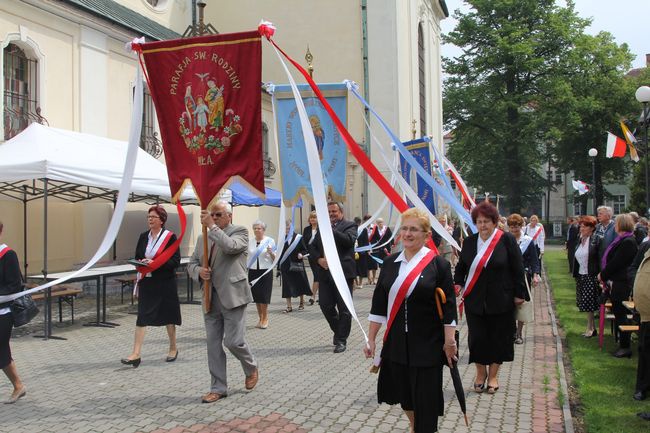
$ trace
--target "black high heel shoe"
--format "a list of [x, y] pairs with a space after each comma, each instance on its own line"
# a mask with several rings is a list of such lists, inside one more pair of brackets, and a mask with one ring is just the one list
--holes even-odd
[[172, 356], [167, 356], [165, 360], [167, 362], [173, 362], [177, 359], [178, 355], [178, 350], [176, 350], [175, 354], [172, 358]]
[[137, 368], [139, 366], [141, 362], [141, 358], [138, 358], [130, 360], [126, 358], [122, 359], [121, 358], [121, 363], [125, 365], [131, 365], [135, 368]]

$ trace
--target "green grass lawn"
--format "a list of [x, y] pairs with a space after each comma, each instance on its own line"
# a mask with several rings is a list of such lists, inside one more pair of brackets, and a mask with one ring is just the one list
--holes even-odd
[[638, 402], [632, 399], [635, 384], [638, 356], [636, 340], [633, 336], [632, 347], [634, 354], [631, 360], [614, 358], [611, 354], [617, 347], [610, 330], [610, 322], [606, 321], [603, 351], [598, 349], [598, 338], [585, 339], [580, 335], [586, 331], [586, 314], [577, 311], [575, 295], [575, 280], [570, 276], [565, 252], [560, 250], [546, 252], [544, 259], [553, 294], [559, 326], [563, 329], [568, 353], [570, 358], [573, 381], [579, 395], [579, 401], [574, 408], [574, 416], [582, 416], [586, 432], [593, 433], [629, 432], [634, 433], [650, 430], [650, 423], [637, 417], [636, 413], [642, 411], [650, 411], [650, 399], [643, 402]]

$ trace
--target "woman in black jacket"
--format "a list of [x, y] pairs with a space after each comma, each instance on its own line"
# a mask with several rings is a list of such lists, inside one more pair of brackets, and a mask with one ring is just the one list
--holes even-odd
[[[312, 296], [312, 292], [309, 286], [309, 282], [304, 268], [303, 257], [307, 252], [302, 236], [294, 232], [291, 238], [287, 237], [284, 242], [280, 260], [278, 267], [282, 277], [282, 296], [286, 302], [286, 308], [282, 313], [289, 313], [293, 311], [292, 304], [292, 298], [299, 297], [300, 300], [298, 310], [304, 310], [304, 295]], [[288, 236], [291, 223], [287, 220], [286, 225], [286, 233]]]
[[[628, 214], [621, 214], [616, 217], [615, 224], [615, 230], [618, 235], [605, 251], [601, 260], [601, 271], [599, 275], [600, 280], [607, 283], [611, 290], [610, 295], [612, 303], [612, 310], [615, 316], [615, 329], [626, 322], [628, 311], [621, 303], [629, 299], [633, 282], [630, 278], [630, 268], [638, 250], [637, 244], [633, 235], [634, 225], [632, 217]], [[613, 355], [618, 358], [631, 357], [632, 353], [630, 346], [630, 333], [619, 333], [619, 348]]]
[[[374, 358], [376, 348], [376, 338], [382, 325], [386, 325], [377, 389], [378, 401], [393, 405], [399, 403], [409, 419], [412, 433], [437, 432], [437, 422], [444, 410], [443, 379], [443, 364], [451, 365], [457, 358], [457, 349], [454, 335], [457, 317], [450, 263], [440, 256], [430, 259], [433, 253], [425, 245], [432, 234], [428, 215], [415, 207], [403, 212], [400, 233], [404, 248], [401, 253], [388, 256], [385, 261], [373, 294], [372, 305], [369, 317], [368, 347], [363, 348], [367, 358]], [[395, 283], [398, 279], [403, 282], [411, 273], [415, 284]], [[444, 294], [446, 304], [441, 301], [440, 289]]]
[[[476, 376], [473, 387], [475, 392], [482, 393], [487, 383], [487, 392], [493, 394], [499, 389], [498, 380], [498, 373], [501, 363], [514, 360], [514, 345], [515, 325], [514, 312], [515, 306], [523, 303], [526, 296], [523, 261], [519, 247], [513, 235], [500, 231], [497, 227], [499, 216], [497, 209], [490, 203], [484, 201], [472, 209], [471, 216], [479, 231], [465, 239], [455, 271], [454, 279], [462, 293], [468, 328], [469, 362], [476, 364]], [[478, 266], [471, 266], [475, 260]]]
[[598, 251], [601, 238], [595, 234], [595, 229], [597, 222], [596, 218], [592, 216], [583, 216], [579, 218], [579, 235], [574, 251], [571, 269], [572, 274], [576, 281], [576, 304], [580, 312], [587, 312], [587, 327], [583, 337], [590, 338], [597, 335], [594, 318], [594, 312], [598, 310], [600, 305], [599, 298], [601, 292], [597, 277], [600, 268], [600, 264], [598, 258]]
[[[175, 271], [180, 263], [180, 253], [177, 248], [169, 259], [153, 272], [144, 275], [138, 274], [138, 280], [136, 284], [138, 300], [138, 311], [133, 351], [128, 357], [121, 360], [122, 364], [138, 367], [141, 361], [141, 350], [147, 326], [165, 326], [169, 337], [169, 349], [165, 362], [172, 362], [177, 359], [178, 351], [176, 344], [176, 325], [181, 325], [181, 316], [180, 305], [178, 297]], [[176, 235], [164, 227], [168, 214], [162, 206], [157, 205], [149, 208], [147, 220], [150, 229], [140, 235], [136, 248], [135, 255], [136, 260], [149, 264], [175, 243]]]
[[[13, 317], [10, 310], [11, 302], [0, 303], [0, 367], [11, 382], [14, 388], [10, 397], [5, 403], [14, 403], [26, 394], [26, 389], [21, 380], [18, 374], [15, 363], [11, 357], [10, 340], [13, 324]], [[0, 296], [5, 295], [9, 295], [20, 292], [22, 288], [22, 277], [18, 260], [16, 253], [5, 244], [0, 243]], [[3, 228], [3, 224], [0, 220], [0, 237], [2, 234]]]

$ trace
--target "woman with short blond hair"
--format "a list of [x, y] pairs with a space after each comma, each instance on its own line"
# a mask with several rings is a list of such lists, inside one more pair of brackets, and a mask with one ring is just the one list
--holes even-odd
[[[425, 433], [437, 431], [438, 417], [443, 414], [444, 405], [443, 384], [443, 364], [451, 365], [457, 358], [455, 331], [457, 316], [450, 262], [439, 256], [433, 257], [434, 253], [425, 245], [432, 235], [428, 215], [421, 210], [412, 208], [402, 214], [400, 234], [404, 251], [387, 256], [374, 291], [369, 319], [368, 346], [363, 348], [366, 358], [374, 358], [376, 347], [375, 340], [383, 324], [388, 326], [381, 352], [381, 364], [377, 387], [378, 401], [393, 405], [399, 403], [409, 419], [412, 433]], [[412, 273], [415, 283], [408, 285], [398, 283]], [[447, 303], [441, 302], [440, 289], [444, 294]], [[389, 323], [389, 317], [394, 319]]]

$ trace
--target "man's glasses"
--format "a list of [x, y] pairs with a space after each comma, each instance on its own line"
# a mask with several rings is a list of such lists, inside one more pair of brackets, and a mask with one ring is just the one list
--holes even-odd
[[160, 217], [155, 215], [149, 215], [148, 214], [147, 219], [160, 219]]
[[213, 217], [220, 218], [225, 214], [222, 212], [213, 212], [209, 214]]

